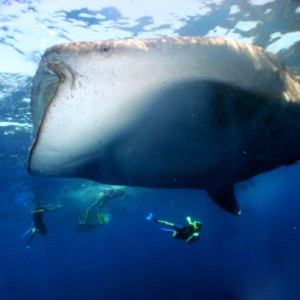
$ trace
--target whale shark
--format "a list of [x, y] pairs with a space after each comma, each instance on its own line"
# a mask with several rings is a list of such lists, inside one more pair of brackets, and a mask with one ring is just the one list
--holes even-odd
[[200, 37], [171, 37], [166, 38], [142, 40], [134, 39], [68, 43], [51, 47], [44, 54], [34, 77], [31, 99], [32, 116], [35, 129], [35, 138], [28, 158], [28, 170], [31, 175], [90, 179], [104, 184], [158, 188], [204, 189], [216, 204], [230, 213], [237, 215], [241, 212], [234, 191], [234, 184], [254, 176], [297, 161], [300, 155], [300, 84], [294, 68], [292, 73], [279, 58], [259, 47], [224, 38]]

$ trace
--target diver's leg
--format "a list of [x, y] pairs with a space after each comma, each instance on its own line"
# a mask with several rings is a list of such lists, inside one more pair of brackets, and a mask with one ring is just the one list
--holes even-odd
[[155, 217], [154, 216], [151, 212], [146, 218], [147, 220], [162, 224], [167, 226], [172, 227], [173, 223], [170, 223], [166, 221], [160, 220], [159, 220]]
[[98, 199], [97, 201], [91, 204], [87, 209], [87, 213], [91, 211], [92, 209], [98, 205]]
[[106, 199], [103, 197], [104, 198], [99, 198], [97, 202], [97, 206], [98, 206], [97, 210], [99, 211], [106, 203], [108, 199]]
[[160, 220], [156, 219], [156, 221], [154, 221], [165, 226], [172, 228], [172, 231], [178, 231], [182, 229], [183, 227], [179, 225], [163, 220]]
[[103, 215], [100, 210], [99, 208], [97, 211], [98, 219], [99, 219], [99, 223], [102, 224], [100, 225], [105, 224], [105, 219]]
[[97, 217], [98, 215], [99, 222], [101, 225], [105, 223], [105, 219], [103, 215], [100, 210], [104, 205], [105, 204], [105, 200], [102, 195], [95, 202], [90, 205], [87, 210], [85, 216], [85, 224], [91, 224], [91, 210], [95, 207], [97, 207]]
[[86, 224], [90, 224], [91, 222], [91, 210], [97, 205], [97, 201], [91, 205], [90, 206], [86, 211], [85, 215], [85, 219], [84, 220]]
[[156, 219], [155, 222], [166, 226], [169, 227], [173, 228], [175, 225], [176, 224], [163, 220]]
[[26, 244], [26, 247], [29, 248], [33, 239], [35, 235], [38, 231], [35, 227], [33, 227], [30, 234]]
[[[151, 212], [146, 218], [147, 220], [155, 222], [171, 228], [175, 230], [179, 230], [183, 228], [182, 226], [178, 225], [175, 224], [164, 220], [160, 220], [155, 217], [154, 216]], [[174, 230], [169, 230], [172, 231]], [[167, 231], [166, 229], [165, 231]]]

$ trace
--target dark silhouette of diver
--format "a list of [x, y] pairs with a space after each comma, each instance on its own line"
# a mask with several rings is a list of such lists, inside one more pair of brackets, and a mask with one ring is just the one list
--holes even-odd
[[[124, 188], [119, 187], [117, 188], [112, 188], [101, 192], [97, 200], [89, 206], [86, 212], [84, 220], [81, 220], [77, 222], [77, 230], [80, 232], [86, 231], [90, 231], [92, 229], [100, 226], [106, 223], [107, 223], [103, 214], [100, 210], [105, 206], [107, 202], [115, 198], [121, 197], [125, 197], [126, 195], [124, 191]], [[92, 223], [92, 217], [91, 212], [95, 207], [99, 223]]]
[[198, 221], [192, 221], [190, 216], [189, 218], [189, 215], [186, 219], [188, 223], [188, 225], [186, 226], [182, 226], [162, 220], [158, 220], [158, 219], [154, 217], [152, 213], [151, 212], [147, 218], [147, 220], [162, 224], [171, 228], [160, 228], [161, 230], [169, 232], [172, 232], [174, 238], [179, 239], [185, 239], [186, 243], [190, 243], [199, 239], [200, 233], [200, 231], [202, 227], [202, 222]]
[[28, 231], [29, 235], [26, 246], [29, 248], [33, 239], [37, 233], [44, 235], [48, 234], [47, 233], [47, 229], [43, 221], [43, 216], [45, 212], [52, 212], [56, 210], [62, 206], [58, 205], [55, 207], [48, 208], [41, 204], [38, 204], [31, 214], [32, 214], [32, 228]]

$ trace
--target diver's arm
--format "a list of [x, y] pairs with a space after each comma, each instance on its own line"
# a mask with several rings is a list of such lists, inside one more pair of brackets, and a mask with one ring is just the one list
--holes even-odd
[[199, 239], [199, 237], [200, 233], [198, 232], [194, 232], [196, 233], [192, 233], [194, 234], [190, 236], [186, 241], [186, 243], [190, 243]]
[[54, 207], [48, 208], [50, 207], [45, 207], [42, 209], [46, 212], [51, 212], [56, 210], [62, 207], [62, 205], [58, 204], [60, 205], [58, 205]]
[[160, 224], [162, 224], [166, 226], [171, 227], [173, 228], [175, 225], [176, 224], [167, 221], [155, 219], [152, 220]]
[[202, 227], [202, 222], [200, 221], [193, 221], [192, 222], [191, 217], [188, 216], [186, 219], [189, 225], [193, 226], [195, 230], [200, 230]]
[[26, 247], [29, 248], [34, 237], [38, 230], [37, 230], [34, 226], [31, 230], [29, 237], [26, 244]]
[[90, 208], [88, 208], [85, 215], [84, 222], [86, 224], [90, 224], [91, 220], [91, 217]]
[[173, 223], [166, 221], [157, 219], [151, 212], [146, 218], [148, 221], [152, 221], [166, 226], [170, 227], [174, 229], [174, 228], [178, 228], [181, 229], [181, 226], [178, 226]]
[[191, 221], [191, 217], [188, 216], [186, 219], [189, 225], [194, 225], [194, 222]]

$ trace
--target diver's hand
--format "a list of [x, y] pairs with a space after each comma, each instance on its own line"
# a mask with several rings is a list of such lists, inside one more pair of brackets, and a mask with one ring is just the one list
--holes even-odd
[[199, 239], [199, 233], [194, 233], [193, 235], [189, 237], [186, 241], [186, 243], [190, 243]]

